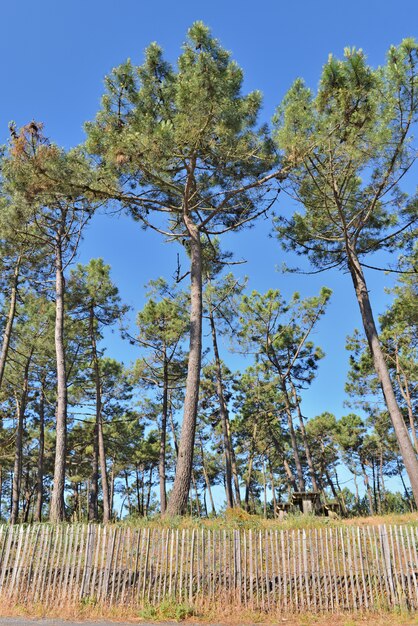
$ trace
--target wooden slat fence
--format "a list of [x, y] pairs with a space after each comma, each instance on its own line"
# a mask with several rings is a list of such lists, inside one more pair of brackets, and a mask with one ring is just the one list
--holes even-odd
[[0, 597], [22, 603], [40, 602], [55, 606], [85, 602], [96, 602], [106, 605], [156, 605], [167, 600], [199, 606], [217, 602], [263, 610], [331, 612], [380, 609], [395, 607], [412, 610], [418, 608], [418, 537], [416, 528], [408, 526], [383, 526], [327, 528], [304, 530], [251, 530], [167, 529], [85, 525], [45, 525], [0, 526]]

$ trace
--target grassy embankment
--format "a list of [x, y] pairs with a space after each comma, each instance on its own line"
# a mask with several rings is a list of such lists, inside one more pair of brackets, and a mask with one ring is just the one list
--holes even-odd
[[[298, 626], [371, 626], [418, 625], [418, 620], [408, 612], [391, 611], [393, 612], [346, 614], [310, 614], [292, 615], [275, 612], [250, 611], [246, 609], [230, 606], [212, 608], [208, 605], [205, 609], [167, 601], [163, 602], [158, 606], [147, 606], [141, 609], [128, 606], [109, 607], [87, 602], [81, 602], [75, 606], [49, 607], [41, 604], [25, 605], [14, 605], [3, 600], [0, 607], [0, 616], [56, 617], [88, 621], [106, 619], [136, 623], [143, 621], [180, 621], [192, 623], [259, 624], [282, 624]], [[234, 510], [216, 518], [206, 519], [187, 517], [169, 518], [132, 519], [128, 521], [118, 522], [120, 526], [191, 529], [193, 528], [226, 529], [277, 529], [284, 530], [390, 524], [418, 527], [418, 513], [401, 514], [343, 519], [322, 518], [313, 516], [291, 515], [284, 520], [266, 520], [259, 516], [250, 515], [240, 510]]]

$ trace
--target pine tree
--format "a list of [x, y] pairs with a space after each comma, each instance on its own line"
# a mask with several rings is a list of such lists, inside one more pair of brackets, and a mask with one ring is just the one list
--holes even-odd
[[[164, 60], [161, 49], [156, 43], [147, 48], [144, 65], [136, 67], [129, 61], [118, 67], [106, 78], [106, 93], [95, 122], [87, 124], [87, 150], [99, 158], [101, 176], [108, 174], [108, 195], [119, 200], [143, 226], [156, 229], [170, 239], [187, 243], [190, 253], [191, 306], [190, 311], [190, 345], [183, 420], [175, 480], [167, 511], [171, 515], [183, 512], [187, 504], [193, 457], [202, 349], [202, 257], [201, 236], [237, 229], [266, 210], [277, 195], [265, 184], [285, 175], [278, 167], [266, 128], [257, 129], [256, 123], [262, 97], [258, 91], [245, 96], [241, 93], [243, 72], [201, 22], [196, 22], [189, 30], [176, 70]], [[111, 187], [116, 177], [120, 186], [112, 191]], [[169, 219], [166, 228], [162, 224], [161, 215]]]
[[[411, 141], [414, 126], [418, 118], [418, 45], [413, 39], [406, 39], [397, 47], [391, 46], [385, 67], [374, 70], [367, 65], [364, 53], [360, 50], [346, 49], [344, 61], [340, 61], [331, 56], [324, 66], [318, 92], [315, 97], [299, 78], [286, 95], [276, 117], [276, 139], [288, 164], [300, 162], [291, 173], [288, 189], [304, 207], [304, 213], [296, 212], [291, 219], [281, 218], [277, 225], [277, 233], [284, 246], [308, 256], [316, 272], [333, 267], [348, 271], [352, 281], [372, 359], [394, 428], [415, 499], [418, 505], [418, 461], [398, 405], [374, 318], [367, 284], [363, 269], [369, 265], [365, 259], [368, 254], [389, 248], [395, 250], [416, 219], [416, 201], [409, 201], [400, 188], [401, 180], [415, 161], [417, 152]], [[312, 152], [304, 157], [308, 145], [314, 146]]]

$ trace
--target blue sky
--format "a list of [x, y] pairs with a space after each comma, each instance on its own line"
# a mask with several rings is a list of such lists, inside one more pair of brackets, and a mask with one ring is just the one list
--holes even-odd
[[[19, 126], [32, 119], [45, 122], [45, 133], [61, 146], [70, 147], [84, 141], [83, 123], [95, 116], [103, 89], [103, 76], [129, 56], [135, 63], [142, 63], [144, 49], [153, 40], [161, 44], [169, 61], [175, 62], [188, 27], [198, 18], [206, 22], [244, 70], [246, 91], [259, 88], [265, 96], [261, 121], [268, 121], [284, 94], [295, 78], [302, 76], [311, 87], [316, 88], [322, 66], [330, 53], [341, 56], [346, 45], [364, 48], [371, 65], [383, 64], [387, 48], [405, 37], [417, 35], [418, 7], [416, 0], [352, 0], [348, 2], [321, 0], [267, 1], [249, 2], [245, 0], [178, 1], [166, 0], [113, 2], [109, 0], [16, 0], [2, 1], [0, 11], [0, 78], [2, 89], [0, 104], [0, 144], [8, 139], [8, 121], [14, 120]], [[327, 355], [320, 367], [318, 378], [304, 399], [304, 413], [310, 417], [326, 410], [343, 415], [344, 386], [348, 356], [344, 349], [345, 337], [361, 322], [347, 275], [332, 272], [318, 276], [284, 275], [276, 270], [286, 259], [276, 240], [267, 238], [272, 226], [269, 221], [260, 221], [254, 229], [224, 239], [226, 247], [248, 262], [238, 270], [250, 276], [249, 287], [260, 291], [279, 287], [287, 296], [297, 289], [303, 296], [314, 295], [324, 283], [334, 290], [332, 302], [315, 338]], [[163, 274], [167, 279], [174, 273], [177, 249], [175, 245], [166, 245], [158, 234], [143, 231], [127, 217], [96, 216], [80, 249], [79, 261], [101, 256], [112, 266], [112, 275], [125, 302], [133, 307], [132, 320], [144, 301], [144, 283]], [[372, 301], [377, 315], [388, 300], [384, 293], [384, 286], [392, 284], [392, 278], [371, 272], [368, 276]], [[136, 353], [114, 334], [108, 337], [109, 355], [130, 361]], [[276, 210], [289, 214], [292, 208], [289, 201], [282, 196]], [[232, 367], [240, 365], [235, 356], [230, 362]]]

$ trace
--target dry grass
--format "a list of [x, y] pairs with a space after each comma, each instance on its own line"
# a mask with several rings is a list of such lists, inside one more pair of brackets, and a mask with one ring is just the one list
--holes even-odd
[[240, 509], [231, 509], [226, 511], [224, 515], [213, 518], [197, 518], [188, 516], [169, 518], [165, 517], [139, 518], [121, 522], [120, 525], [129, 525], [133, 527], [175, 528], [184, 529], [190, 528], [225, 529], [277, 529], [284, 530], [335, 527], [346, 526], [365, 526], [387, 524], [418, 526], [418, 513], [396, 514], [362, 517], [356, 517], [345, 519], [335, 519], [310, 515], [289, 515], [282, 521], [275, 519], [266, 519], [257, 515], [252, 515]]
[[364, 613], [352, 614], [345, 613], [329, 614], [307, 614], [294, 615], [281, 613], [276, 611], [268, 613], [228, 607], [221, 608], [217, 607], [202, 609], [195, 609], [190, 606], [168, 603], [164, 603], [157, 607], [150, 607], [140, 610], [129, 606], [121, 607], [113, 607], [83, 604], [54, 607], [46, 607], [39, 604], [25, 605], [16, 605], [2, 601], [0, 608], [0, 617], [56, 618], [88, 622], [98, 620], [107, 620], [132, 624], [141, 624], [141, 622], [181, 622], [185, 624], [224, 624], [228, 626], [265, 624], [269, 626], [281, 624], [287, 626], [418, 626], [418, 618], [410, 614], [399, 612]]

